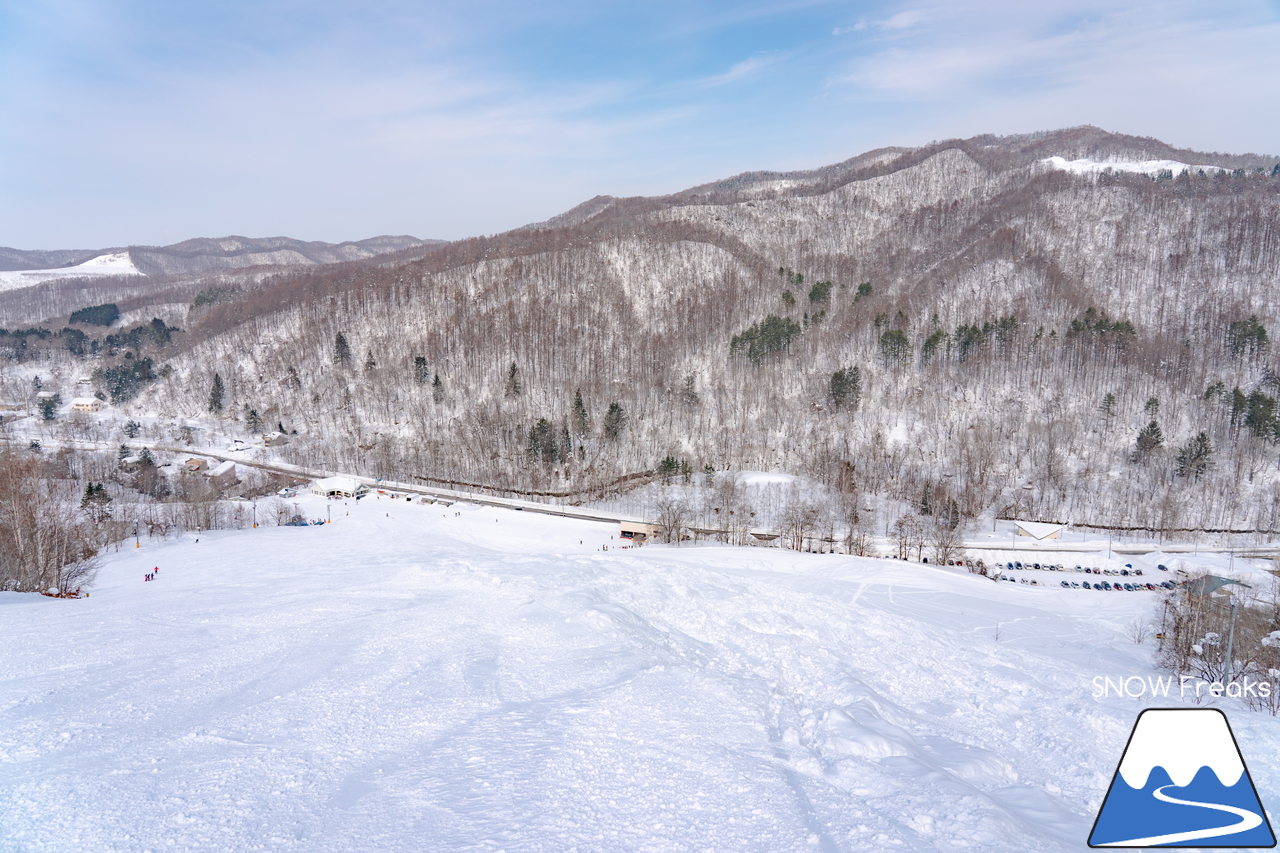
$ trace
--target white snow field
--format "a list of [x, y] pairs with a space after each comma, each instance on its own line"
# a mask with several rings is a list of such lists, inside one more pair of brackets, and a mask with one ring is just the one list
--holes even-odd
[[95, 257], [75, 266], [40, 270], [0, 271], [0, 291], [16, 289], [35, 285], [59, 278], [73, 278], [119, 276], [139, 276], [144, 275], [136, 266], [128, 252], [120, 252]]
[[[1137, 713], [1150, 701], [1092, 697], [1094, 676], [1151, 675], [1153, 647], [1125, 640], [1123, 627], [1150, 608], [1156, 597], [999, 584], [941, 567], [757, 548], [651, 546], [606, 552], [613, 526], [463, 505], [445, 508], [371, 499], [330, 503], [332, 525], [219, 532], [112, 552], [89, 599], [66, 601], [0, 593], [0, 851], [558, 851], [1081, 851]], [[1276, 720], [1222, 699], [1264, 804], [1280, 802], [1280, 728]], [[306, 516], [325, 516], [324, 500], [301, 500]]]
[[1154, 176], [1167, 171], [1176, 176], [1188, 171], [1197, 172], [1202, 171], [1208, 174], [1229, 171], [1223, 167], [1211, 165], [1193, 165], [1167, 159], [1155, 160], [1132, 161], [1080, 159], [1069, 161], [1059, 155], [1039, 161], [1054, 169], [1068, 171], [1078, 174], [1100, 174], [1107, 171], [1139, 173]]

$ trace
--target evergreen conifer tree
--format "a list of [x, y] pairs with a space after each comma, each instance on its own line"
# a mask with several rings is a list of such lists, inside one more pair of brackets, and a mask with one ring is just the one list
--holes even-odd
[[47, 421], [55, 420], [57, 409], [63, 404], [60, 395], [54, 393], [54, 395], [39, 398], [39, 404], [42, 420]]
[[1161, 429], [1156, 421], [1152, 420], [1149, 424], [1140, 431], [1137, 440], [1137, 448], [1140, 455], [1144, 455], [1162, 446], [1163, 442], [1163, 437]]
[[575, 394], [572, 412], [572, 419], [575, 431], [580, 436], [586, 436], [590, 431], [590, 417], [584, 403], [580, 389], [576, 389]]
[[829, 396], [835, 408], [840, 409], [845, 408], [856, 409], [860, 400], [861, 390], [861, 378], [859, 369], [855, 367], [839, 369], [833, 373], [829, 383]]
[[224, 385], [219, 373], [215, 373], [212, 383], [208, 403], [208, 410], [212, 413], [219, 413], [223, 410], [225, 390]]
[[345, 367], [349, 366], [351, 361], [351, 352], [349, 344], [345, 336], [342, 332], [338, 332], [335, 337], [333, 360], [334, 363], [340, 366]]
[[1212, 465], [1213, 447], [1206, 432], [1200, 432], [1182, 447], [1176, 457], [1177, 467], [1176, 473], [1180, 476], [1190, 477], [1197, 482]]
[[558, 450], [555, 433], [546, 418], [540, 418], [529, 431], [527, 453], [530, 458], [543, 464], [549, 466], [558, 460]]
[[617, 440], [625, 427], [626, 419], [626, 415], [622, 406], [616, 402], [612, 402], [607, 411], [604, 419], [603, 428], [605, 436], [612, 440]]
[[681, 399], [683, 404], [689, 408], [696, 408], [700, 403], [700, 399], [695, 387], [695, 376], [689, 374], [684, 381], [684, 387], [681, 393]]

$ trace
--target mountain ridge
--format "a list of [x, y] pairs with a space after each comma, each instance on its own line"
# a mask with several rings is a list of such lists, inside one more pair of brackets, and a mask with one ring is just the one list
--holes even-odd
[[[1280, 357], [1267, 345], [1280, 322], [1280, 169], [1262, 155], [1212, 155], [1085, 127], [1011, 137], [983, 136], [873, 152], [806, 173], [747, 173], [663, 197], [596, 197], [542, 224], [347, 263], [182, 281], [180, 291], [121, 304], [133, 323], [155, 316], [185, 331], [161, 354], [174, 372], [123, 404], [167, 418], [204, 418], [214, 371], [233, 392], [233, 418], [248, 409], [306, 434], [285, 451], [299, 460], [363, 473], [397, 471], [526, 491], [589, 491], [669, 459], [702, 469], [803, 472], [854, 501], [863, 493], [918, 507], [950, 507], [958, 519], [999, 513], [1116, 527], [1280, 530], [1280, 477], [1267, 461], [1279, 429]], [[1176, 159], [1231, 169], [1209, 175], [1105, 171], [1081, 175], [1041, 162], [1052, 156], [1117, 160]], [[106, 291], [85, 289], [22, 308], [30, 319], [109, 300]], [[20, 344], [24, 359], [61, 343], [52, 337]], [[221, 291], [213, 303], [193, 299], [211, 284]]]
[[308, 265], [362, 260], [408, 248], [441, 245], [446, 241], [425, 240], [407, 235], [382, 235], [361, 240], [332, 243], [300, 240], [288, 237], [247, 238], [237, 234], [219, 238], [194, 238], [164, 246], [138, 245], [90, 249], [25, 250], [0, 246], [0, 271], [33, 271], [71, 267], [101, 255], [128, 252], [139, 270], [148, 275], [188, 274], [266, 265]]

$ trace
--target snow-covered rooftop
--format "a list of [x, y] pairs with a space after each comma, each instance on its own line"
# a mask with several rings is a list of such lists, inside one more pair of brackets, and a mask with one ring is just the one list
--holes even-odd
[[1039, 522], [1023, 521], [1014, 521], [1015, 525], [1029, 536], [1039, 540], [1044, 539], [1064, 529], [1065, 525], [1061, 524]]
[[326, 478], [319, 479], [313, 482], [312, 489], [322, 491], [338, 491], [350, 493], [354, 493], [364, 485], [351, 478], [334, 476]]

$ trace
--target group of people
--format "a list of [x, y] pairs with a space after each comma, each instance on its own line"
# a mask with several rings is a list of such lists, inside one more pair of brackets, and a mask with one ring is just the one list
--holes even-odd
[[155, 580], [156, 575], [159, 570], [157, 566], [151, 572], [144, 575], [144, 582], [149, 582]]

